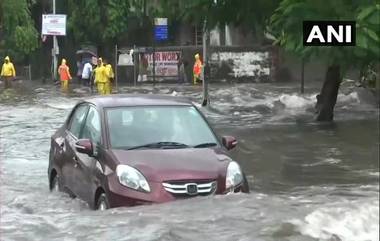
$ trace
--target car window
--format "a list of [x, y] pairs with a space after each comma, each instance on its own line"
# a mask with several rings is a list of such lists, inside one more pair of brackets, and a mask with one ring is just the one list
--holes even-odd
[[204, 143], [217, 143], [217, 140], [209, 127], [198, 111], [193, 107], [186, 106], [184, 107], [178, 106], [167, 107], [154, 106], [156, 107], [145, 106], [143, 107], [125, 107], [113, 108], [106, 110], [110, 139], [110, 143], [113, 148], [125, 148], [157, 142], [177, 142], [192, 146]]
[[89, 139], [95, 143], [100, 143], [101, 141], [101, 126], [99, 113], [97, 111], [94, 107], [90, 107], [85, 123], [82, 133], [80, 137], [80, 138]]
[[71, 118], [70, 123], [69, 131], [76, 137], [79, 137], [81, 129], [83, 125], [87, 111], [88, 107], [87, 105], [81, 105], [77, 107], [74, 113]]

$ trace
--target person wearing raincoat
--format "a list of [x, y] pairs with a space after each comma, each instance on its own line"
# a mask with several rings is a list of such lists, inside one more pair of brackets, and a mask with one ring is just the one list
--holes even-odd
[[66, 64], [66, 60], [64, 59], [62, 59], [61, 64], [58, 69], [58, 73], [60, 77], [61, 87], [63, 91], [67, 91], [68, 89], [69, 81], [72, 79], [69, 68]]
[[15, 78], [16, 74], [15, 69], [13, 63], [10, 62], [10, 60], [9, 56], [6, 56], [4, 60], [4, 64], [2, 65], [1, 74], [1, 78], [4, 79], [5, 83], [5, 88], [7, 88], [11, 87], [11, 81]]
[[104, 64], [106, 70], [106, 74], [107, 80], [105, 87], [105, 91], [107, 95], [112, 93], [112, 86], [114, 77], [114, 73], [113, 70], [112, 65], [108, 63], [105, 59]]
[[200, 55], [198, 54], [196, 54], [195, 57], [195, 62], [193, 68], [193, 76], [194, 76], [193, 80], [193, 84], [195, 85], [199, 82], [201, 82], [202, 65], [202, 63], [200, 59]]
[[107, 80], [106, 67], [104, 66], [102, 58], [99, 58], [97, 62], [97, 66], [94, 70], [94, 75], [95, 77], [94, 82], [97, 88], [98, 93], [101, 95], [106, 95], [106, 88]]

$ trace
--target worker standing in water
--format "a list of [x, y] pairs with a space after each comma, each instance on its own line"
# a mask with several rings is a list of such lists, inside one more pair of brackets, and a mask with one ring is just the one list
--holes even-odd
[[90, 86], [91, 79], [91, 75], [93, 70], [92, 64], [88, 61], [89, 62], [86, 62], [83, 68], [82, 75], [81, 77], [83, 82], [82, 84], [85, 86]]
[[113, 83], [114, 75], [113, 69], [111, 64], [105, 59], [104, 61], [104, 65], [106, 70], [106, 74], [107, 80], [105, 87], [105, 94], [107, 95], [112, 93], [112, 87]]
[[14, 80], [14, 79], [16, 75], [15, 69], [13, 64], [10, 60], [9, 56], [6, 56], [4, 60], [4, 64], [2, 65], [1, 74], [1, 78], [4, 79], [5, 83], [5, 88], [7, 88], [11, 87], [11, 81]]
[[200, 55], [198, 54], [196, 54], [195, 57], [195, 62], [193, 68], [193, 84], [195, 85], [199, 82], [201, 82], [202, 64], [202, 63], [200, 59]]
[[69, 81], [72, 79], [69, 68], [66, 64], [66, 60], [64, 59], [62, 59], [61, 64], [58, 69], [58, 73], [60, 77], [61, 85], [61, 87], [62, 91], [67, 92], [68, 90]]
[[94, 82], [97, 88], [98, 93], [101, 95], [106, 95], [106, 88], [107, 78], [106, 69], [103, 63], [103, 62], [102, 58], [99, 58], [97, 62], [97, 66], [94, 70], [94, 75], [95, 77]]

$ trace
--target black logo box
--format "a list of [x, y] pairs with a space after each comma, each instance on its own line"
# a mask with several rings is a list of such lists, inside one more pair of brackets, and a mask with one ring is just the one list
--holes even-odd
[[[303, 21], [303, 45], [306, 46], [355, 46], [356, 44], [356, 22], [354, 21]], [[338, 42], [333, 36], [331, 40], [331, 42], [327, 42], [327, 26], [332, 26], [338, 33], [339, 26], [345, 26], [351, 26], [351, 42]], [[308, 43], [306, 42], [310, 34], [312, 29], [314, 26], [318, 26], [322, 34], [325, 41], [326, 42], [320, 42], [318, 39], [314, 38], [313, 41]], [[344, 33], [344, 41], [346, 38], [346, 33]], [[347, 29], [344, 27], [344, 31]]]

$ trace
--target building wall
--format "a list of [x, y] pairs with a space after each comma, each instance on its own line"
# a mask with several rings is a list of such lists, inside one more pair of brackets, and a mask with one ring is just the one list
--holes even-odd
[[[254, 45], [254, 39], [252, 34], [249, 30], [231, 25], [224, 25], [226, 26], [216, 27], [210, 31], [208, 42], [209, 46], [250, 46]], [[177, 45], [186, 45], [184, 46], [192, 45], [196, 45], [195, 40], [196, 36], [195, 35], [195, 26], [188, 24], [181, 23], [177, 28], [175, 32], [173, 33], [175, 36], [174, 40], [172, 44]]]
[[175, 41], [175, 44], [178, 45], [184, 45], [186, 46], [195, 44], [194, 43], [195, 38], [194, 33], [194, 27], [188, 24], [181, 24], [179, 28], [178, 27], [177, 37]]
[[[280, 58], [279, 67], [281, 71], [283, 76], [279, 76], [278, 81], [301, 81], [301, 70], [302, 62], [300, 58], [285, 52], [280, 52]], [[305, 84], [307, 84], [307, 81], [316, 82], [314, 81], [320, 82], [324, 82], [326, 72], [328, 67], [328, 63], [325, 59], [318, 58], [305, 62], [304, 74]], [[359, 80], [359, 69], [355, 68], [351, 68], [350, 70], [345, 73], [344, 78], [355, 80]]]
[[271, 49], [268, 47], [243, 47], [223, 46], [218, 47], [214, 47], [210, 49], [210, 57], [209, 61], [210, 65], [210, 78], [214, 80], [244, 81], [253, 82], [266, 82], [271, 81], [271, 63], [272, 65], [271, 56]]
[[252, 33], [248, 30], [241, 27], [237, 27], [233, 25], [225, 25], [225, 26], [213, 28], [210, 32], [210, 45], [213, 46], [250, 46], [254, 45], [254, 39]]

